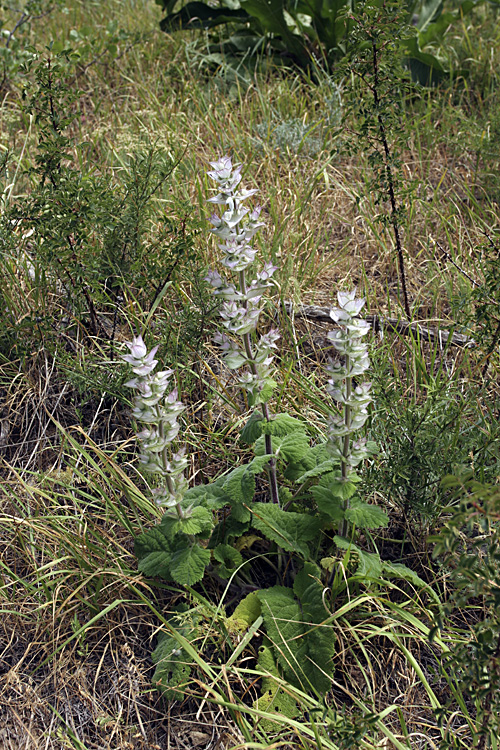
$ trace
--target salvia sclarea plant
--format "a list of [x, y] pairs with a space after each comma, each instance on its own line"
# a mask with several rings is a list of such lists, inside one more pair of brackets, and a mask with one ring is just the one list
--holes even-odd
[[[322, 578], [331, 577], [334, 546], [355, 551], [361, 570], [418, 580], [408, 569], [382, 562], [376, 553], [363, 551], [355, 542], [355, 530], [387, 526], [388, 518], [381, 509], [362, 500], [356, 493], [359, 477], [355, 469], [376, 450], [373, 444], [355, 435], [366, 422], [370, 400], [370, 383], [353, 384], [370, 366], [365, 338], [370, 326], [359, 316], [365, 301], [356, 297], [356, 291], [338, 293], [338, 306], [330, 313], [338, 328], [328, 335], [339, 357], [329, 365], [330, 378], [327, 389], [341, 408], [330, 418], [326, 442], [312, 439], [303, 421], [286, 413], [272, 414], [269, 403], [275, 387], [273, 359], [279, 337], [278, 331], [257, 332], [265, 296], [277, 268], [268, 262], [259, 268], [251, 241], [262, 225], [259, 208], [249, 209], [245, 202], [257, 191], [241, 189], [241, 166], [233, 166], [229, 156], [212, 163], [208, 174], [216, 183], [217, 193], [209, 202], [223, 208], [209, 219], [222, 253], [223, 274], [211, 269], [206, 278], [223, 302], [221, 308], [222, 330], [215, 336], [228, 367], [238, 372], [238, 380], [252, 410], [240, 434], [240, 442], [253, 446], [253, 458], [207, 484], [188, 487], [185, 472], [188, 459], [175, 445], [179, 429], [177, 419], [183, 410], [176, 389], [169, 391], [170, 370], [155, 373], [157, 347], [148, 352], [141, 337], [128, 344], [130, 351], [124, 358], [132, 367], [135, 377], [127, 384], [136, 391], [132, 415], [144, 427], [137, 437], [141, 446], [140, 463], [150, 477], [156, 502], [166, 510], [159, 524], [134, 540], [141, 572], [191, 587], [206, 575], [249, 585], [252, 590], [232, 615], [233, 626], [247, 628], [260, 616], [268, 639], [261, 650], [264, 668], [300, 687], [324, 692], [329, 687], [328, 666], [334, 653], [331, 634], [320, 628], [311, 628], [310, 623], [322, 623], [325, 615]], [[299, 570], [290, 588], [280, 585], [260, 590], [251, 562], [253, 552], [245, 561], [238, 541], [250, 532], [276, 554], [276, 570], [284, 570], [283, 561], [287, 555], [295, 561], [290, 569]], [[186, 654], [177, 648], [171, 636], [164, 633], [153, 656], [158, 666], [154, 677], [170, 695], [186, 676]], [[267, 471], [269, 487], [268, 502], [255, 500], [256, 476]], [[263, 686], [262, 706], [270, 710], [276, 706], [276, 692]], [[281, 690], [280, 705], [287, 699]]]

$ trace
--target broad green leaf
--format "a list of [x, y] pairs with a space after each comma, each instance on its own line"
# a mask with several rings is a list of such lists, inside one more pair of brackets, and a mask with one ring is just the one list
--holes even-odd
[[306, 66], [310, 59], [303, 42], [300, 37], [290, 32], [283, 13], [283, 4], [282, 0], [240, 0], [243, 10], [247, 11], [249, 15], [258, 20], [263, 30], [267, 34], [278, 35], [282, 40], [287, 50], [295, 55]]
[[255, 479], [252, 472], [248, 470], [247, 465], [242, 465], [232, 470], [226, 477], [222, 489], [230, 499], [231, 503], [239, 504], [252, 502], [255, 492]]
[[234, 517], [234, 512], [238, 506], [233, 507], [229, 516], [225, 517], [215, 526], [208, 544], [208, 548], [215, 548], [217, 544], [228, 543], [232, 540], [239, 537], [249, 529], [251, 513], [241, 506], [241, 511], [244, 511], [248, 517], [245, 521], [241, 521]]
[[358, 552], [358, 567], [355, 575], [363, 578], [375, 580], [380, 579], [382, 572], [383, 564], [378, 553], [369, 553], [359, 549]]
[[345, 512], [345, 518], [350, 522], [354, 524], [359, 528], [367, 528], [371, 529], [388, 526], [389, 521], [388, 516], [381, 508], [364, 502], [355, 497], [351, 502], [350, 506]]
[[331, 627], [323, 627], [322, 622], [329, 616], [322, 604], [323, 587], [315, 580], [317, 567], [312, 565], [300, 576], [295, 588], [299, 598], [295, 598], [293, 590], [281, 586], [277, 586], [257, 592], [262, 606], [262, 615], [268, 637], [273, 645], [277, 660], [287, 681], [306, 690], [312, 688], [323, 694], [332, 686], [328, 676], [332, 669], [332, 658], [334, 650], [334, 635]]
[[[256, 441], [254, 445], [254, 452], [256, 456], [261, 456], [266, 454], [265, 436], [261, 435]], [[281, 446], [282, 438], [277, 436], [272, 436], [271, 440], [273, 453], [276, 453], [280, 446]]]
[[264, 419], [263, 415], [256, 411], [254, 411], [243, 428], [240, 435], [240, 441], [247, 444], [252, 444], [259, 438], [262, 433], [263, 423]]
[[305, 426], [300, 420], [286, 413], [278, 413], [268, 422], [266, 421], [262, 426], [262, 432], [265, 434], [274, 435], [282, 437], [293, 432], [298, 431], [305, 432]]
[[318, 485], [319, 486], [312, 487], [310, 491], [320, 511], [325, 514], [334, 522], [340, 522], [344, 517], [344, 513], [342, 500], [337, 496], [333, 495], [329, 488]]
[[189, 511], [189, 515], [187, 515], [183, 518], [177, 518], [167, 515], [162, 518], [160, 526], [162, 530], [169, 539], [172, 539], [177, 533], [181, 532], [187, 535], [207, 534], [213, 527], [213, 517], [211, 512], [207, 509], [201, 506], [197, 506]]
[[187, 508], [200, 505], [208, 508], [212, 510], [217, 510], [227, 505], [227, 497], [221, 487], [219, 482], [213, 482], [206, 485], [198, 485], [189, 489], [184, 496], [181, 504], [183, 508]]
[[[183, 694], [177, 688], [187, 684], [191, 671], [191, 667], [187, 660], [188, 656], [175, 639], [167, 632], [161, 631], [158, 636], [157, 646], [152, 653], [152, 659], [156, 667], [152, 681], [165, 696], [168, 700], [183, 699]], [[192, 634], [192, 625], [180, 626], [176, 624], [176, 628], [186, 639]]]
[[309, 555], [309, 549], [306, 543], [317, 538], [322, 524], [321, 519], [303, 514], [285, 511], [273, 504], [255, 503], [252, 509], [254, 514], [252, 521], [253, 526], [281, 548], [290, 552], [297, 552], [306, 559]]
[[[259, 650], [259, 654], [257, 666], [263, 673], [261, 684], [261, 696], [254, 702], [253, 707], [262, 712], [268, 714], [276, 713], [282, 717], [293, 718], [298, 715], [298, 707], [296, 702], [289, 693], [284, 690], [278, 683], [279, 673], [273, 656], [271, 643], [268, 641], [263, 643]], [[277, 730], [277, 724], [267, 717], [259, 721], [259, 725], [263, 731], [271, 732]]]
[[332, 472], [334, 470], [338, 468], [338, 462], [331, 458], [329, 458], [310, 469], [300, 476], [297, 481], [301, 483], [309, 479], [321, 476], [326, 473]]
[[242, 630], [249, 629], [261, 614], [261, 603], [256, 591], [252, 591], [239, 603], [229, 619], [228, 617], [228, 622]]
[[138, 536], [134, 541], [134, 551], [138, 561], [138, 568], [144, 575], [153, 577], [158, 576], [170, 580], [171, 543], [159, 525]]
[[179, 10], [178, 12], [167, 15], [160, 23], [161, 30], [165, 32], [169, 32], [185, 28], [196, 29], [209, 29], [221, 24], [240, 22], [245, 24], [249, 19], [249, 15], [243, 10], [236, 10], [225, 8], [215, 8], [203, 2], [198, 2], [190, 2]]
[[285, 478], [295, 482], [300, 480], [304, 473], [316, 466], [316, 459], [312, 449], [310, 449], [302, 458], [299, 462], [290, 462], [286, 467], [284, 474]]
[[270, 459], [272, 457], [266, 454], [265, 455], [259, 456], [254, 457], [250, 463], [248, 464], [247, 469], [253, 475], [261, 473], [266, 467]]
[[300, 604], [303, 623], [305, 630], [304, 637], [298, 641], [296, 656], [298, 662], [313, 686], [321, 693], [326, 693], [332, 685], [328, 676], [332, 671], [332, 661], [334, 653], [335, 635], [330, 625], [321, 625], [329, 616], [323, 601], [323, 586], [321, 582], [321, 572], [315, 564], [305, 563], [303, 570], [297, 574], [293, 586], [294, 592]]
[[232, 546], [227, 544], [219, 544], [213, 551], [214, 560], [220, 563], [217, 569], [217, 574], [223, 578], [229, 578], [233, 573], [241, 564], [243, 560], [241, 553]]
[[337, 548], [352, 552], [357, 556], [358, 562], [358, 566], [356, 572], [357, 577], [372, 579], [380, 579], [382, 571], [382, 562], [378, 553], [370, 553], [363, 550], [357, 545], [350, 540], [335, 535], [333, 540]]
[[206, 568], [209, 565], [211, 556], [210, 550], [203, 548], [196, 544], [186, 546], [187, 540], [182, 539], [179, 544], [176, 550], [172, 555], [170, 562], [170, 572], [175, 581], [178, 583], [191, 586], [202, 579]]
[[407, 581], [419, 588], [427, 588], [431, 594], [439, 603], [439, 598], [428, 584], [413, 571], [404, 564], [396, 563], [383, 562], [383, 573], [389, 578], [396, 578]]
[[280, 453], [287, 461], [296, 462], [300, 461], [308, 452], [310, 448], [308, 436], [304, 432], [300, 431], [296, 431], [285, 435], [282, 439], [278, 452], [278, 456]]
[[342, 480], [340, 477], [329, 481], [328, 488], [333, 495], [345, 501], [350, 499], [356, 494], [356, 484], [349, 476], [346, 480]]

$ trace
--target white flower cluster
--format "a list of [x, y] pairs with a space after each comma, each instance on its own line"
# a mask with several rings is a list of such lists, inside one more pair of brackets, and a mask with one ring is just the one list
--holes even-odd
[[327, 369], [332, 376], [328, 383], [327, 390], [337, 402], [343, 405], [343, 415], [330, 417], [328, 432], [330, 451], [334, 457], [339, 458], [346, 466], [351, 468], [356, 466], [369, 455], [366, 449], [366, 440], [360, 440], [352, 444], [349, 437], [366, 423], [368, 416], [368, 407], [372, 400], [370, 395], [371, 383], [366, 382], [353, 388], [353, 377], [361, 375], [367, 370], [370, 364], [366, 344], [362, 339], [370, 329], [369, 324], [358, 316], [365, 303], [364, 299], [356, 298], [356, 289], [351, 292], [338, 292], [338, 308], [331, 309], [330, 316], [339, 325], [338, 329], [327, 334], [335, 349], [344, 359], [343, 363], [331, 361]]
[[218, 194], [208, 201], [228, 208], [220, 216], [213, 214], [210, 220], [213, 226], [212, 232], [221, 240], [219, 247], [224, 254], [221, 262], [228, 270], [238, 274], [238, 280], [234, 283], [227, 283], [217, 271], [210, 270], [206, 279], [214, 289], [214, 293], [224, 300], [221, 311], [222, 322], [228, 332], [243, 337], [244, 343], [243, 349], [232, 339], [220, 333], [214, 338], [223, 351], [227, 367], [235, 369], [248, 364], [251, 369], [239, 377], [240, 385], [252, 395], [254, 403], [259, 403], [259, 395], [271, 373], [270, 366], [274, 357], [272, 353], [280, 334], [274, 329], [259, 338], [255, 346], [255, 352], [251, 351], [249, 335], [256, 329], [261, 311], [259, 304], [265, 291], [271, 284], [271, 279], [277, 267], [267, 262], [250, 282], [244, 273], [253, 263], [257, 252], [249, 243], [264, 222], [259, 221], [261, 207], [256, 207], [253, 211], [243, 206], [243, 202], [258, 191], [238, 189], [241, 179], [241, 164], [233, 167], [231, 157], [224, 157], [218, 161], [209, 163], [213, 169], [206, 174], [217, 182]]
[[154, 347], [149, 353], [141, 336], [137, 336], [130, 342], [126, 342], [130, 352], [122, 358], [132, 366], [132, 370], [136, 377], [125, 384], [136, 390], [133, 405], [132, 413], [136, 420], [145, 426], [137, 435], [141, 446], [139, 460], [143, 470], [160, 478], [159, 486], [153, 490], [156, 503], [162, 507], [171, 508], [179, 504], [187, 488], [187, 481], [184, 475], [187, 464], [184, 449], [172, 454], [170, 445], [179, 432], [178, 417], [185, 408], [178, 398], [177, 388], [167, 393], [173, 370], [152, 373], [159, 361], [154, 358], [158, 347]]

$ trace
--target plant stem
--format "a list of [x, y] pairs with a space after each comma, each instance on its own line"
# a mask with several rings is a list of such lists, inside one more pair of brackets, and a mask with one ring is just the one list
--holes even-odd
[[[346, 482], [348, 478], [348, 465], [347, 461], [349, 453], [350, 441], [351, 415], [351, 406], [346, 402], [344, 409], [344, 422], [348, 431], [344, 437], [341, 471], [342, 480]], [[352, 394], [352, 376], [346, 376], [346, 389], [345, 393], [347, 402], [349, 402]], [[346, 537], [348, 534], [348, 521], [344, 517], [339, 526], [339, 535]], [[350, 357], [346, 354], [345, 363], [346, 373], [350, 372]], [[349, 508], [349, 499], [343, 500], [343, 508], [344, 512]]]
[[[169, 473], [168, 468], [168, 448], [169, 447], [165, 446], [162, 452], [162, 461], [164, 469], [164, 475], [166, 479], [167, 488], [172, 495], [175, 496], [175, 485]], [[179, 519], [184, 518], [180, 503], [176, 503], [175, 508]], [[159, 425], [159, 433], [161, 438], [165, 437], [164, 436], [164, 432], [165, 428], [163, 421], [160, 420]]]
[[[268, 466], [268, 473], [269, 477], [271, 498], [273, 503], [279, 505], [279, 494], [277, 478], [276, 464], [276, 460], [273, 453], [271, 435], [265, 434], [265, 444], [266, 454], [270, 456], [270, 460]], [[242, 335], [246, 355], [253, 375], [258, 375], [258, 371], [251, 345], [251, 337], [249, 332]], [[244, 270], [239, 272], [239, 278], [240, 290], [245, 296], [247, 291], [245, 274]], [[270, 422], [270, 417], [269, 408], [267, 403], [262, 403], [261, 407], [263, 415], [267, 422]]]
[[403, 297], [404, 310], [409, 321], [411, 319], [411, 315], [407, 291], [405, 268], [403, 250], [400, 235], [397, 206], [394, 187], [394, 181], [391, 166], [391, 156], [387, 138], [386, 130], [380, 109], [380, 102], [378, 90], [379, 86], [379, 78], [376, 40], [372, 39], [374, 82], [373, 86], [371, 87], [374, 100], [374, 105], [378, 123], [380, 135], [384, 151], [385, 166], [389, 196], [391, 207], [391, 221], [394, 233], [398, 259], [399, 272]]

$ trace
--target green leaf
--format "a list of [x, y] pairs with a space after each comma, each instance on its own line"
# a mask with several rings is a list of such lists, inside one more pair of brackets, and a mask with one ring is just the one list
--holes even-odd
[[313, 468], [316, 464], [315, 456], [312, 449], [308, 449], [310, 450], [304, 455], [300, 461], [296, 463], [294, 462], [289, 463], [284, 472], [284, 477], [295, 482], [299, 480], [303, 476], [305, 472]]
[[[256, 441], [254, 445], [254, 452], [256, 456], [266, 455], [266, 451], [265, 436], [261, 435]], [[272, 436], [271, 440], [273, 453], [274, 455], [281, 445], [282, 438], [276, 436]]]
[[210, 538], [208, 545], [209, 548], [214, 548], [221, 543], [227, 543], [245, 533], [249, 529], [251, 513], [241, 506], [241, 510], [245, 512], [248, 517], [246, 521], [241, 521], [234, 517], [234, 512], [238, 506], [234, 506], [229, 517], [224, 517], [215, 527]]
[[185, 28], [194, 29], [209, 29], [221, 24], [240, 22], [245, 24], [249, 19], [249, 15], [243, 10], [236, 10], [224, 8], [214, 8], [207, 4], [194, 1], [196, 2], [190, 2], [177, 12], [166, 16], [160, 23], [161, 30], [165, 32], [169, 32]]
[[181, 532], [187, 535], [195, 535], [199, 534], [206, 535], [214, 526], [212, 513], [207, 509], [201, 506], [197, 506], [189, 511], [189, 514], [182, 518], [176, 518], [168, 515], [164, 515], [161, 521], [160, 526], [162, 530], [169, 539], [172, 539], [177, 533]]
[[382, 562], [378, 553], [369, 553], [363, 550], [357, 545], [350, 540], [344, 538], [336, 535], [333, 540], [337, 548], [351, 552], [355, 554], [358, 560], [358, 565], [355, 576], [364, 579], [380, 580], [382, 569]]
[[263, 455], [254, 457], [250, 463], [248, 464], [247, 469], [251, 474], [255, 475], [261, 473], [267, 466], [271, 457], [267, 454]]
[[267, 34], [278, 35], [283, 41], [288, 51], [292, 53], [300, 60], [302, 64], [307, 65], [310, 59], [303, 42], [301, 38], [290, 32], [283, 13], [283, 4], [282, 0], [240, 0], [242, 8], [251, 16], [257, 19], [261, 25], [263, 30]]
[[[294, 718], [298, 713], [298, 708], [297, 703], [290, 694], [279, 685], [278, 680], [280, 676], [273, 656], [272, 647], [269, 642], [265, 642], [259, 649], [259, 654], [257, 666], [263, 673], [261, 684], [262, 695], [254, 702], [253, 707], [259, 711], [267, 714], [271, 714], [275, 713], [281, 717]], [[264, 718], [259, 720], [259, 727], [264, 731], [270, 732], [276, 731], [278, 727], [277, 723], [268, 718]]]
[[262, 432], [265, 434], [274, 435], [282, 437], [293, 432], [298, 431], [305, 432], [305, 425], [299, 420], [286, 413], [278, 413], [268, 422], [266, 421], [262, 426]]
[[426, 588], [433, 597], [439, 604], [439, 597], [428, 583], [421, 578], [412, 570], [403, 564], [395, 563], [383, 562], [383, 573], [389, 578], [395, 578], [407, 581], [418, 588]]
[[[158, 636], [157, 646], [152, 653], [152, 659], [156, 667], [152, 681], [165, 696], [168, 700], [183, 699], [183, 694], [177, 689], [188, 683], [191, 667], [187, 660], [187, 655], [184, 649], [180, 648], [178, 642], [167, 632], [161, 631]], [[186, 626], [179, 628], [178, 625], [176, 629], [185, 637], [189, 636], [190, 627]]]
[[320, 626], [329, 616], [323, 601], [323, 586], [321, 582], [321, 572], [315, 564], [305, 563], [303, 570], [298, 573], [294, 582], [294, 592], [300, 604], [303, 623], [306, 629], [303, 639], [298, 641], [298, 647], [296, 653], [296, 658], [312, 685], [321, 693], [326, 693], [331, 687], [331, 682], [328, 676], [332, 671], [332, 660], [334, 653], [335, 638], [331, 625]]
[[237, 369], [243, 366], [248, 362], [247, 358], [242, 355], [238, 352], [227, 352], [224, 358], [224, 362], [227, 367], [231, 370]]
[[236, 626], [241, 630], [245, 630], [253, 625], [253, 624], [261, 614], [261, 603], [256, 591], [252, 591], [239, 603], [230, 618], [228, 618], [228, 622]]
[[158, 576], [167, 580], [171, 580], [170, 573], [171, 543], [159, 525], [138, 536], [134, 541], [134, 550], [135, 554], [138, 559], [138, 568], [144, 575], [153, 577]]
[[371, 529], [388, 526], [389, 521], [388, 516], [381, 508], [364, 502], [355, 497], [351, 502], [350, 506], [345, 512], [345, 517], [349, 522], [354, 524], [359, 528], [366, 528]]
[[331, 458], [329, 458], [310, 469], [300, 476], [297, 481], [301, 483], [309, 479], [321, 476], [324, 474], [329, 473], [338, 468], [338, 462]]
[[281, 586], [277, 586], [257, 592], [262, 606], [262, 614], [267, 634], [274, 648], [278, 662], [287, 681], [306, 690], [313, 688], [323, 695], [332, 686], [328, 676], [332, 670], [332, 659], [334, 651], [334, 635], [331, 626], [322, 626], [323, 621], [329, 616], [323, 606], [322, 598], [323, 586], [315, 579], [319, 574], [318, 568], [311, 564], [298, 575], [294, 587], [297, 599], [292, 590]]
[[213, 551], [214, 560], [218, 561], [220, 564], [217, 569], [217, 574], [223, 578], [229, 578], [240, 565], [242, 564], [243, 560], [241, 553], [229, 544], [219, 544]]
[[249, 471], [247, 465], [242, 465], [232, 470], [226, 477], [222, 487], [223, 490], [230, 499], [231, 503], [239, 504], [252, 502], [255, 492], [255, 479], [252, 471]]
[[369, 553], [362, 550], [358, 550], [358, 555], [359, 561], [356, 575], [366, 579], [376, 580], [381, 578], [383, 564], [378, 553]]
[[270, 378], [267, 378], [264, 383], [261, 389], [256, 397], [252, 399], [249, 394], [249, 401], [253, 401], [253, 405], [257, 405], [259, 404], [266, 403], [272, 398], [274, 391], [278, 385], [276, 381]]
[[208, 508], [212, 510], [217, 510], [227, 505], [227, 497], [217, 481], [206, 485], [198, 485], [187, 490], [183, 498], [181, 506], [187, 508], [200, 505]]
[[269, 539], [285, 550], [291, 552], [297, 552], [305, 558], [309, 557], [309, 549], [306, 542], [314, 540], [318, 537], [322, 522], [319, 518], [283, 510], [276, 505], [263, 503], [255, 503], [253, 507], [253, 516], [252, 525]]
[[240, 442], [248, 444], [252, 444], [261, 436], [263, 429], [263, 424], [264, 419], [263, 415], [256, 411], [254, 411], [243, 428], [240, 435]]
[[277, 453], [279, 455], [281, 454], [287, 461], [296, 462], [300, 461], [308, 452], [310, 448], [308, 436], [304, 432], [300, 431], [296, 431], [286, 435], [282, 438], [280, 446]]
[[312, 487], [310, 491], [320, 511], [325, 514], [334, 522], [341, 522], [344, 518], [344, 512], [342, 500], [339, 497], [332, 494], [329, 488], [318, 485], [319, 486]]
[[186, 546], [187, 539], [181, 539], [176, 550], [172, 555], [170, 562], [170, 572], [175, 581], [181, 584], [190, 586], [196, 583], [202, 579], [206, 568], [209, 565], [211, 556], [210, 550], [203, 548], [196, 544]]

